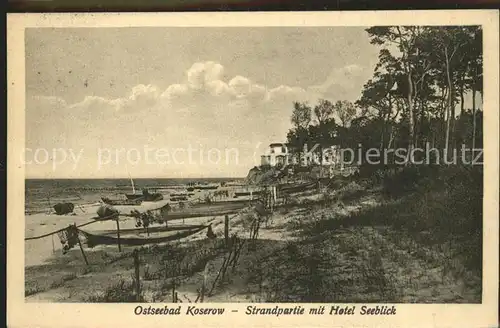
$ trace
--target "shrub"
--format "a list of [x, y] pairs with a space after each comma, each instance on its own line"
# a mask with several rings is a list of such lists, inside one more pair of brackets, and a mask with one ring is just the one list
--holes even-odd
[[138, 300], [136, 295], [134, 291], [134, 282], [127, 283], [125, 280], [121, 279], [116, 283], [108, 287], [102, 294], [98, 295], [91, 296], [86, 300], [89, 302], [102, 302], [111, 303], [132, 302], [141, 301], [144, 299], [142, 295], [140, 295]]

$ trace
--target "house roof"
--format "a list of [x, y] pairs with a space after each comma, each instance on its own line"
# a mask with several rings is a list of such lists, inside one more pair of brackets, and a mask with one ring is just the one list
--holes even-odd
[[284, 143], [272, 143], [268, 146], [273, 147], [277, 147], [286, 146], [286, 144]]

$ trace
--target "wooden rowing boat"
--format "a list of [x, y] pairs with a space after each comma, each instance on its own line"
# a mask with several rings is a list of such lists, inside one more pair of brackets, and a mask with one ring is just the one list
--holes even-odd
[[112, 199], [105, 197], [101, 197], [101, 199], [105, 204], [112, 205], [131, 205], [129, 206], [137, 205], [141, 205], [141, 204], [143, 200], [142, 198], [132, 199]]
[[[148, 234], [144, 228], [134, 229], [126, 229], [120, 230], [120, 243], [123, 245], [130, 245], [135, 246], [172, 241], [182, 239], [202, 231], [209, 226], [203, 225], [193, 225], [191, 226], [180, 226], [158, 227], [152, 227], [148, 229]], [[87, 246], [91, 248], [100, 245], [111, 245], [118, 244], [117, 230], [110, 230], [90, 233], [86, 231], [79, 230], [85, 237], [87, 242]]]
[[316, 182], [309, 182], [311, 183], [307, 183], [296, 185], [281, 185], [280, 187], [280, 191], [288, 193], [296, 193], [306, 191], [310, 189], [315, 188], [317, 184]]
[[149, 193], [149, 191], [145, 190], [144, 189], [142, 194], [138, 194], [134, 193], [135, 194], [125, 194], [126, 198], [130, 200], [141, 199], [145, 201], [152, 202], [154, 202], [159, 201], [164, 199], [163, 195], [159, 193]]
[[263, 192], [259, 190], [256, 190], [256, 191], [249, 192], [251, 191], [236, 192], [234, 193], [235, 197], [252, 196], [256, 196], [261, 194]]
[[229, 215], [237, 213], [250, 204], [249, 200], [242, 200], [240, 201], [230, 201], [214, 202], [209, 204], [203, 203], [198, 204], [194, 204], [185, 208], [181, 210], [172, 210], [164, 213], [160, 213], [160, 216], [167, 220], [171, 220], [188, 218], [201, 217], [210, 217], [218, 216]]

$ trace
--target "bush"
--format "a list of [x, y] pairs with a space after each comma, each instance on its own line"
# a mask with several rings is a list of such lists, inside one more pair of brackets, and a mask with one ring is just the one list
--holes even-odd
[[122, 279], [116, 283], [106, 288], [105, 292], [99, 295], [89, 297], [87, 300], [89, 302], [100, 302], [113, 303], [132, 302], [143, 301], [144, 297], [140, 295], [138, 300], [136, 295], [134, 291], [134, 282], [128, 283]]
[[441, 170], [439, 166], [423, 165], [418, 166], [410, 166], [402, 168], [400, 167], [386, 167], [376, 172], [377, 177], [375, 178], [382, 180], [383, 191], [386, 196], [393, 198], [397, 198], [408, 194], [415, 191], [423, 185], [429, 185], [429, 182], [437, 181], [434, 179], [439, 179], [439, 175]]

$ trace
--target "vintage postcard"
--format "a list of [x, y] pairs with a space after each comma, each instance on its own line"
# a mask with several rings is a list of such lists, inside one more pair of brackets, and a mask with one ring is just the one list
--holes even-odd
[[455, 11], [202, 13], [8, 14], [8, 42], [8, 327], [190, 327], [194, 326], [321, 327], [497, 327], [498, 303], [499, 15], [494, 10]]

